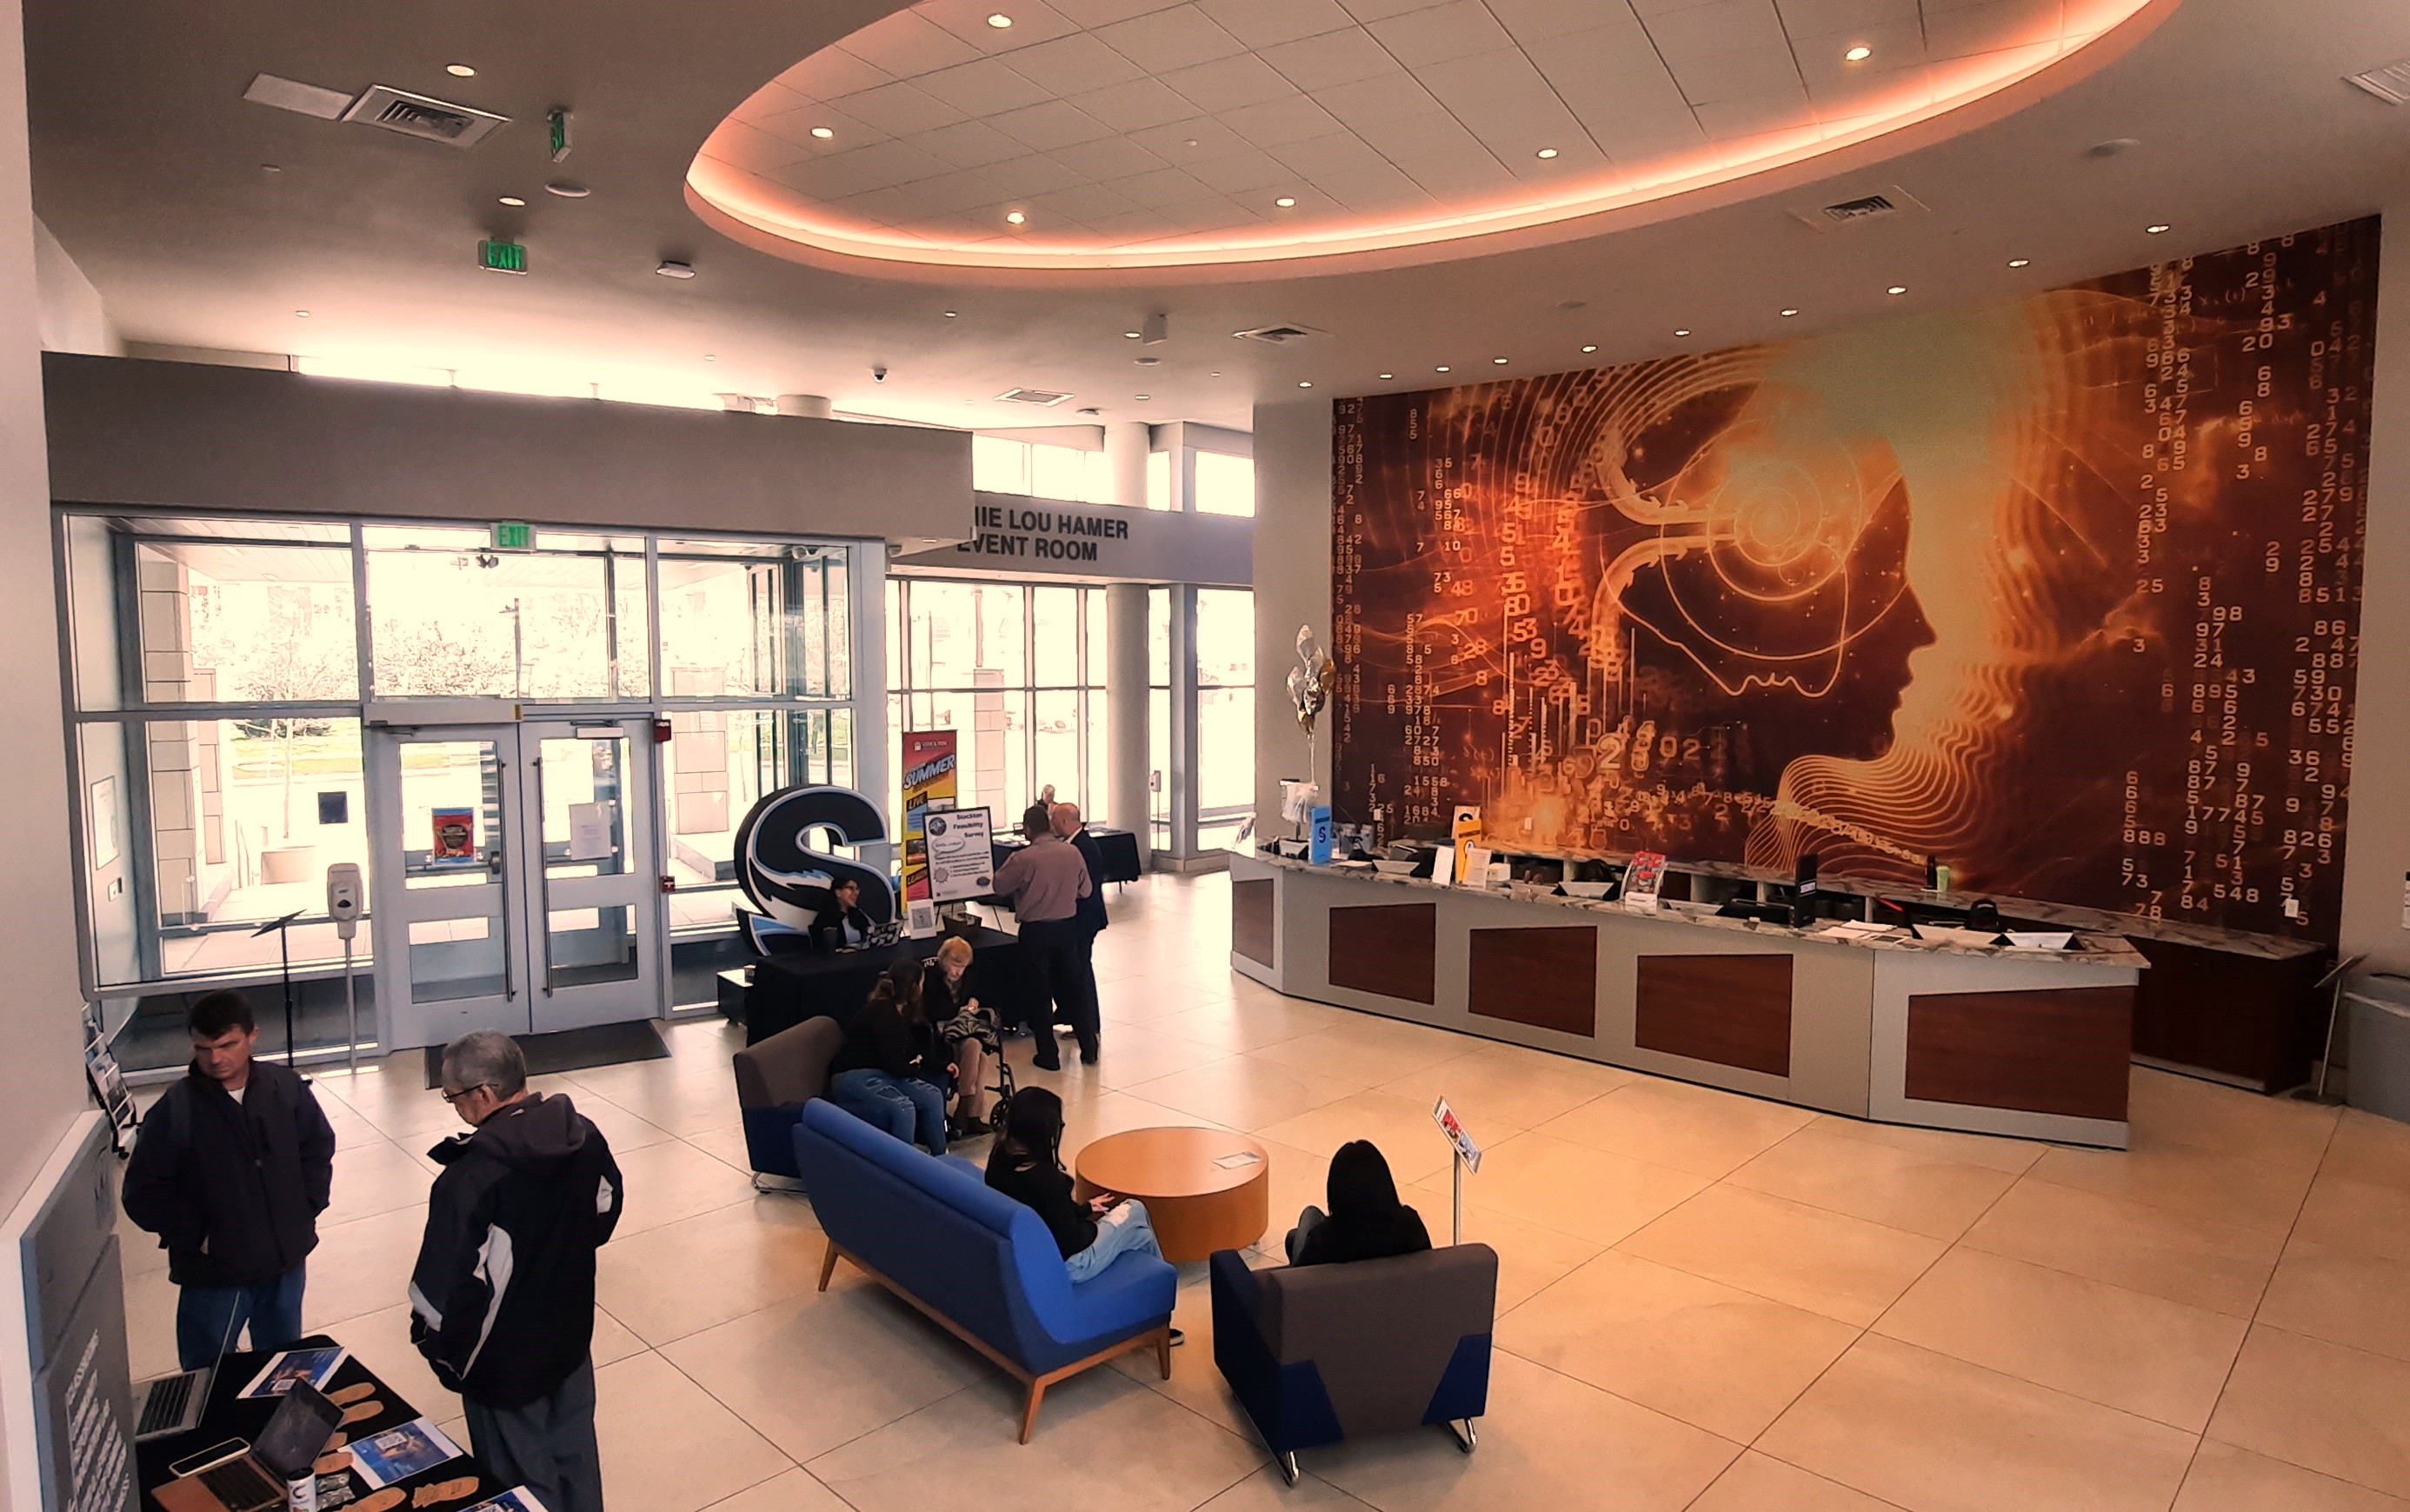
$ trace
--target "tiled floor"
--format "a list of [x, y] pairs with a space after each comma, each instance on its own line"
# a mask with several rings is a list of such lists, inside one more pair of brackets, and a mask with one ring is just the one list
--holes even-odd
[[[1125, 892], [1097, 955], [1110, 1023], [1101, 1065], [1049, 1078], [1069, 1104], [1071, 1141], [1155, 1123], [1222, 1122], [1252, 1131], [1272, 1150], [1275, 1222], [1319, 1192], [1328, 1154], [1351, 1137], [1378, 1140], [1437, 1233], [1448, 1221], [1447, 1160], [1427, 1109], [1444, 1092], [1489, 1146], [1468, 1192], [1467, 1232], [1500, 1250], [1502, 1297], [1489, 1415], [1468, 1459], [1439, 1431], [1304, 1453], [1305, 1482], [1283, 1489], [1213, 1373], [1202, 1268], [1184, 1279], [1179, 1320], [1191, 1335], [1167, 1383], [1134, 1358], [1052, 1390], [1035, 1443], [1019, 1447], [1013, 1389], [973, 1353], [849, 1271], [825, 1296], [812, 1290], [821, 1246], [806, 1202], [749, 1187], [727, 1063], [736, 1034], [713, 1022], [670, 1029], [672, 1059], [547, 1078], [606, 1129], [629, 1181], [627, 1218], [602, 1259], [597, 1356], [608, 1494], [623, 1512], [981, 1508], [1693, 1508], [1698, 1512], [2410, 1510], [2410, 1127], [2138, 1070], [2132, 1152], [2104, 1153], [1867, 1125], [1275, 996], [1227, 969], [1227, 887], [1222, 880], [1155, 880]], [[402, 1287], [423, 1217], [424, 1148], [454, 1125], [408, 1056], [396, 1069], [318, 1080], [341, 1138], [334, 1202], [310, 1277], [308, 1322], [336, 1333], [439, 1418], [457, 1414], [408, 1348]], [[147, 1237], [128, 1232], [137, 1374], [170, 1365], [172, 1293]]]

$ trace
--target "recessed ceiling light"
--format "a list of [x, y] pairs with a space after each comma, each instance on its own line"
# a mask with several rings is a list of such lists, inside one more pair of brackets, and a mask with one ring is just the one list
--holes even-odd
[[822, 125], [810, 128], [810, 134], [813, 138], [823, 140], [832, 139], [835, 135], [833, 128]]
[[1505, 365], [1508, 361], [1507, 357], [1502, 356], [1494, 357], [1492, 360], [1494, 365]]
[[1862, 44], [1850, 47], [1843, 54], [1845, 61], [1851, 63], [1865, 62], [1871, 57], [1872, 51], [1870, 47]]
[[2009, 259], [2007, 266], [2013, 269], [2029, 267], [2030, 259], [2020, 257]]
[[959, 312], [951, 310], [943, 312], [944, 318], [951, 319], [958, 318]]
[[993, 13], [986, 17], [986, 22], [989, 26], [998, 29], [1007, 29], [1014, 23], [1009, 15], [999, 12]]
[[261, 168], [264, 174], [274, 175], [281, 174], [282, 168], [280, 165], [270, 163], [261, 165]]
[[1134, 394], [1134, 400], [1140, 401], [1147, 401], [1151, 400], [1151, 394]]
[[546, 191], [558, 196], [575, 199], [581, 199], [590, 195], [590, 189], [584, 185], [567, 181], [554, 181], [545, 185]]
[[1137, 330], [1127, 330], [1124, 332], [1125, 339], [1140, 339], [1141, 332]]
[[445, 71], [452, 76], [461, 78], [471, 78], [475, 76], [476, 70], [473, 66], [457, 63], [445, 65]]
[[1580, 350], [1584, 355], [1595, 353], [1598, 349], [1595, 344], [1584, 344]]
[[1297, 202], [1295, 198], [1290, 196], [1282, 196], [1275, 199], [1275, 205], [1280, 208], [1293, 208]]
[[1184, 146], [1190, 148], [1196, 148], [1200, 144], [1198, 138], [1187, 138], [1183, 141]]
[[308, 318], [312, 315], [310, 310], [298, 310], [294, 313], [298, 318]]
[[1391, 373], [1385, 372], [1377, 375], [1380, 380], [1385, 381], [1392, 381], [1395, 375]]
[[1314, 386], [1310, 381], [1299, 381], [1297, 385], [1301, 388], [1310, 388]]
[[716, 354], [707, 353], [703, 355], [703, 360], [709, 361], [716, 361]]
[[1796, 316], [1800, 312], [1795, 308], [1785, 308], [1779, 311], [1780, 317], [1788, 318]]
[[1690, 328], [1676, 328], [1673, 334], [1677, 338], [1689, 338], [1692, 333]]
[[695, 269], [689, 264], [682, 261], [665, 260], [657, 267], [656, 271], [660, 276], [679, 280], [690, 280], [695, 277]]
[[1435, 370], [1437, 372], [1445, 373], [1451, 371], [1450, 367], [1445, 365], [1440, 365]]
[[1158, 365], [1162, 359], [1158, 357], [1148, 356], [1135, 359], [1136, 365], [1148, 366]]
[[1909, 291], [1906, 285], [1895, 285], [1888, 286], [1886, 291], [1888, 295], [1895, 297], [1904, 295]]
[[2164, 234], [2172, 228], [2168, 224], [2153, 224], [2145, 227], [2146, 234], [2155, 235]]
[[1015, 211], [1008, 213], [1006, 217], [1008, 224], [1018, 225], [1025, 224], [1026, 217], [1024, 212]]
[[1559, 150], [1553, 147], [1546, 147], [1537, 151], [1536, 155], [1539, 159], [1547, 160], [1556, 158], [1559, 154]]
[[523, 197], [513, 196], [503, 196], [499, 197], [499, 203], [504, 206], [514, 208], [524, 208], [527, 202]]

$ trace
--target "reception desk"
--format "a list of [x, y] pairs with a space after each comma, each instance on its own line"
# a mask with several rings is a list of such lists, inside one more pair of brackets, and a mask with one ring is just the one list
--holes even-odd
[[1264, 856], [1232, 855], [1232, 967], [1280, 993], [1878, 1121], [2124, 1148], [2136, 987], [2147, 962], [2120, 938], [2079, 934], [2077, 951], [2038, 952], [1928, 943], [1899, 937], [1855, 938], [1719, 916], [1706, 906], [1667, 903], [1649, 914], [1528, 888], [1472, 890]]

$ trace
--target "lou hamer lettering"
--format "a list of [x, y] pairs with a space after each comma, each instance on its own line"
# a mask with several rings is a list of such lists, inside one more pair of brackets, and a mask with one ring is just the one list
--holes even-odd
[[1127, 540], [1128, 521], [1050, 510], [980, 504], [974, 511], [980, 534], [956, 545], [957, 552], [980, 555], [1093, 562], [1098, 560], [1098, 540]]

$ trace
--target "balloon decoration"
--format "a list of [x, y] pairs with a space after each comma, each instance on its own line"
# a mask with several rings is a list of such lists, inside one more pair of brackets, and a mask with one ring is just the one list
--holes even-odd
[[1299, 664], [1289, 672], [1286, 684], [1301, 729], [1308, 734], [1310, 741], [1315, 733], [1316, 715], [1327, 705], [1328, 694], [1335, 683], [1335, 662], [1321, 649], [1311, 627], [1300, 627], [1296, 643]]

